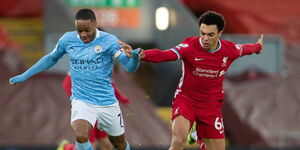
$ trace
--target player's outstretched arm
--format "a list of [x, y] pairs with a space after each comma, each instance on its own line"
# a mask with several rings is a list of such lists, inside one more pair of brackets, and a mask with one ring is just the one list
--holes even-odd
[[256, 43], [247, 44], [243, 44], [239, 45], [241, 46], [241, 51], [240, 56], [249, 55], [253, 54], [254, 53], [258, 54], [262, 53], [263, 49], [263, 33]]
[[[139, 51], [138, 55], [140, 59], [144, 60], [145, 61], [156, 63], [169, 61], [173, 61], [178, 60], [178, 56], [175, 51], [169, 50], [151, 49], [145, 51], [143, 50]], [[118, 42], [122, 47], [128, 57], [131, 57], [132, 53], [132, 47], [129, 45], [121, 41], [118, 41]]]
[[22, 82], [26, 80], [32, 76], [36, 74], [45, 70], [46, 70], [52, 66], [57, 63], [58, 59], [53, 58], [51, 54], [49, 54], [43, 57], [35, 64], [33, 66], [23, 73], [19, 75], [13, 77], [9, 79], [9, 83], [12, 84], [14, 84]]
[[180, 59], [178, 54], [172, 50], [171, 49], [167, 50], [153, 49], [148, 49], [150, 50], [145, 50], [143, 54], [141, 54], [141, 59], [145, 61], [156, 63], [163, 62], [171, 61], [175, 61], [179, 59]]

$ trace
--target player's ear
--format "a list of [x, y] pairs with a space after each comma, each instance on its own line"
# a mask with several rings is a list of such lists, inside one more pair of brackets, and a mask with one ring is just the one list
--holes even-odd
[[222, 30], [218, 32], [218, 38], [220, 38], [223, 32], [223, 30]]
[[92, 21], [92, 24], [95, 26], [97, 26], [97, 22], [96, 21]]

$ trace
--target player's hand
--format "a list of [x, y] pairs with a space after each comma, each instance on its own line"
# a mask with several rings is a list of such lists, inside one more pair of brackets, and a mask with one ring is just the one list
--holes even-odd
[[118, 42], [122, 47], [127, 57], [132, 57], [132, 47], [129, 45], [121, 41], [118, 41]]
[[17, 75], [17, 76], [10, 78], [9, 81], [10, 84], [15, 85], [17, 83], [18, 83], [22, 82], [26, 80], [22, 75]]
[[260, 44], [262, 48], [258, 54], [262, 53], [263, 51], [263, 34], [260, 35], [262, 36], [258, 39], [257, 43], [259, 43]]
[[142, 48], [139, 52], [139, 59], [141, 59], [145, 57], [145, 54], [143, 49]]

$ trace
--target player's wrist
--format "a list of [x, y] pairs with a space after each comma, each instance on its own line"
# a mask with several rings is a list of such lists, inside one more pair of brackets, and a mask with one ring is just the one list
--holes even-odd
[[257, 43], [256, 42], [257, 46], [256, 54], [258, 54], [262, 53], [262, 49], [263, 47], [261, 43]]
[[137, 48], [133, 50], [132, 53], [134, 59], [139, 59], [139, 53], [143, 50], [141, 48]]

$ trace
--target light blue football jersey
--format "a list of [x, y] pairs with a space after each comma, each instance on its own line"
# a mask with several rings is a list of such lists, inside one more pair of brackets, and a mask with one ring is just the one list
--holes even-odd
[[62, 57], [66, 52], [69, 57], [70, 61], [70, 73], [72, 80], [72, 95], [70, 99], [75, 99], [83, 101], [90, 104], [103, 106], [112, 104], [117, 102], [111, 82], [112, 73], [114, 65], [114, 56], [117, 57], [116, 54], [122, 52], [121, 46], [117, 43], [118, 39], [117, 37], [111, 34], [97, 30], [95, 39], [89, 43], [85, 43], [81, 41], [79, 36], [76, 31], [70, 32], [66, 32], [59, 40], [57, 45], [51, 53], [56, 57]]

